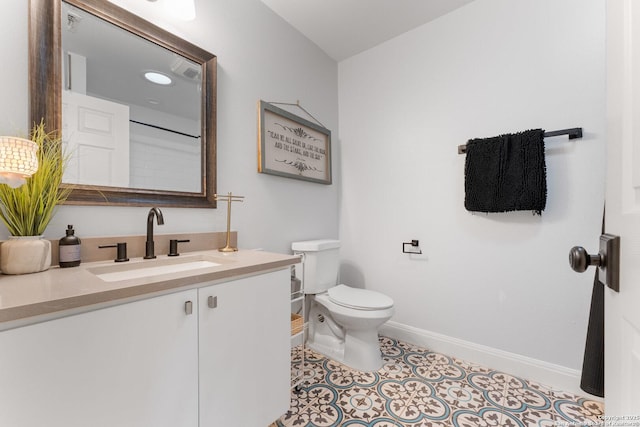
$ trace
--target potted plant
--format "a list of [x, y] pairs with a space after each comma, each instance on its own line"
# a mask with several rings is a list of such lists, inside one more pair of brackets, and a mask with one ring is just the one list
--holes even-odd
[[14, 189], [6, 184], [0, 184], [0, 217], [12, 236], [0, 246], [0, 270], [6, 274], [22, 274], [43, 271], [51, 266], [51, 242], [41, 237], [55, 212], [56, 205], [66, 200], [71, 190], [67, 187], [60, 188], [67, 158], [62, 153], [61, 141], [56, 132], [46, 132], [44, 122], [33, 127], [31, 139], [38, 147], [37, 154], [38, 170], [28, 178], [24, 184]]

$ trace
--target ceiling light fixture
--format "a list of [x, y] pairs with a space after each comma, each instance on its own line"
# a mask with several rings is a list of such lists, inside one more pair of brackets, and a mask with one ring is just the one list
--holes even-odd
[[170, 16], [174, 16], [181, 20], [188, 21], [194, 20], [196, 16], [195, 5], [195, 0], [165, 0], [165, 7], [167, 12]]
[[155, 71], [145, 71], [144, 74], [145, 79], [155, 84], [166, 86], [171, 85], [173, 82], [171, 78], [165, 74]]

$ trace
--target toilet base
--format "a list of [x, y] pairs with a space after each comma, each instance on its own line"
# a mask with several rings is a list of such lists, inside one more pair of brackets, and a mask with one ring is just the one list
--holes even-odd
[[307, 347], [312, 350], [323, 355], [328, 358], [343, 363], [343, 349], [333, 348], [323, 344], [315, 342], [307, 342]]
[[378, 327], [391, 317], [393, 309], [369, 311], [356, 311], [333, 304], [326, 295], [320, 294], [313, 297], [310, 304], [308, 347], [330, 358], [359, 371], [370, 372], [380, 370], [383, 364], [378, 337]]
[[346, 334], [344, 343], [330, 345], [316, 341], [309, 341], [307, 346], [311, 349], [320, 353], [329, 358], [337, 361], [353, 369], [366, 372], [377, 371], [382, 368], [383, 362], [378, 340], [377, 331], [354, 331]]
[[377, 330], [356, 330], [354, 331], [348, 331], [345, 337], [344, 356], [344, 364], [360, 371], [376, 371], [382, 368], [383, 362], [378, 337]]

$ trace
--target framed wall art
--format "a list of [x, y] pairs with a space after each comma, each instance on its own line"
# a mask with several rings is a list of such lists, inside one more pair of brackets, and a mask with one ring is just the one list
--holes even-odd
[[258, 102], [258, 172], [324, 184], [332, 184], [331, 161], [331, 131], [306, 119], [297, 116], [270, 103], [263, 101]]

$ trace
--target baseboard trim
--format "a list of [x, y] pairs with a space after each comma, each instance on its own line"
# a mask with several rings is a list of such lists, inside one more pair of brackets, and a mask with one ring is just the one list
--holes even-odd
[[430, 350], [489, 367], [516, 376], [543, 384], [553, 389], [567, 392], [601, 401], [603, 399], [588, 394], [579, 388], [580, 378], [580, 371], [528, 357], [459, 339], [392, 321], [388, 321], [380, 329], [380, 333], [385, 336], [422, 346]]

